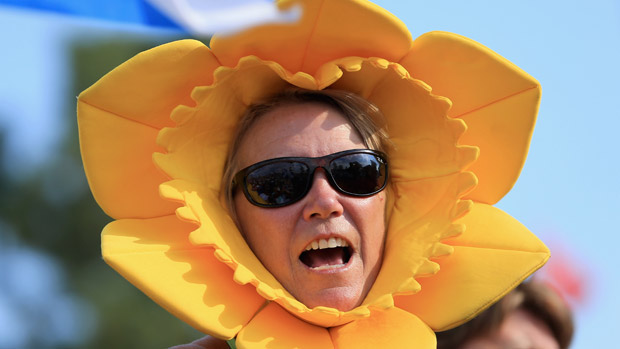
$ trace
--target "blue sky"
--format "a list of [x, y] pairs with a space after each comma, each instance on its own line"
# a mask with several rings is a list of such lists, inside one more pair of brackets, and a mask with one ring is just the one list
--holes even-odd
[[[588, 273], [591, 293], [585, 306], [577, 308], [577, 331], [573, 348], [608, 347], [607, 343], [615, 343], [615, 325], [620, 307], [620, 276], [617, 269], [620, 264], [615, 257], [620, 238], [614, 223], [619, 210], [620, 184], [620, 156], [617, 150], [620, 113], [615, 105], [620, 95], [620, 3], [614, 0], [572, 1], [439, 1], [422, 3], [410, 1], [378, 0], [378, 4], [395, 14], [405, 22], [415, 37], [427, 31], [440, 30], [458, 33], [482, 43], [512, 61], [541, 82], [544, 94], [528, 158], [519, 181], [499, 205], [550, 244], [561, 244]], [[63, 49], [67, 39], [79, 33], [95, 36], [121, 32], [137, 32], [147, 36], [145, 28], [126, 24], [98, 21], [18, 10], [0, 5], [0, 41], [5, 49], [0, 56], [0, 126], [8, 131], [9, 142], [8, 157], [16, 176], [32, 170], [52, 154], [64, 127], [61, 123], [69, 71]]]

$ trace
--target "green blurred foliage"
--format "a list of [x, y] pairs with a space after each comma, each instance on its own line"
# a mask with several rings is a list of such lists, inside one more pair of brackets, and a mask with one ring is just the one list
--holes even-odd
[[51, 159], [37, 172], [24, 178], [13, 178], [9, 176], [6, 168], [0, 168], [0, 221], [10, 226], [17, 234], [21, 242], [36, 249], [41, 250], [56, 258], [67, 276], [68, 284], [64, 288], [88, 302], [95, 311], [96, 318], [94, 332], [87, 342], [79, 344], [79, 348], [162, 348], [192, 341], [203, 335], [168, 313], [148, 298], [104, 263], [101, 258], [99, 233], [110, 220], [98, 206], [91, 195], [83, 170], [80, 156], [75, 111], [76, 96], [110, 70], [137, 53], [161, 43], [141, 38], [111, 38], [102, 40], [76, 41], [71, 49], [72, 65], [74, 72], [71, 91], [67, 91], [66, 123], [67, 127], [66, 137], [55, 157]]

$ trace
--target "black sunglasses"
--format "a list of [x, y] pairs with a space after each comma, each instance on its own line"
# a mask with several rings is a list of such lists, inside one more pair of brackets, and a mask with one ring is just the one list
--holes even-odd
[[383, 152], [366, 149], [354, 149], [335, 153], [321, 157], [312, 158], [308, 157], [284, 157], [271, 159], [259, 162], [241, 170], [234, 176], [232, 188], [241, 186], [245, 195], [249, 202], [259, 207], [272, 208], [280, 207], [292, 204], [302, 199], [310, 190], [316, 169], [323, 168], [330, 184], [334, 189], [344, 194], [360, 197], [366, 197], [374, 195], [384, 189], [387, 183], [388, 172], [387, 157]]

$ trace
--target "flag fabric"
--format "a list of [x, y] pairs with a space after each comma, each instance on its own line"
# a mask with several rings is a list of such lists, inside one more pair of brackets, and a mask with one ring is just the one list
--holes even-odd
[[198, 36], [205, 35], [211, 35], [216, 32], [221, 33], [233, 33], [248, 27], [269, 22], [292, 22], [297, 20], [301, 14], [300, 8], [294, 8], [283, 11], [279, 10], [275, 3], [269, 0], [240, 0], [223, 2], [214, 0], [117, 0], [95, 1], [51, 0], [0, 0], [0, 5], [25, 8], [32, 10], [53, 12], [73, 16], [128, 23], [138, 24], [152, 27], [176, 29]]

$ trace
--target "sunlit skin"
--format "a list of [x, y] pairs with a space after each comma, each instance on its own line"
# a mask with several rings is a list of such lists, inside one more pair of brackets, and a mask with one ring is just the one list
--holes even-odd
[[[291, 205], [279, 208], [262, 208], [252, 205], [239, 190], [235, 193], [234, 202], [241, 230], [250, 247], [263, 264], [294, 297], [309, 307], [326, 306], [345, 311], [350, 310], [361, 304], [375, 280], [381, 265], [385, 232], [385, 191], [365, 198], [347, 196], [334, 190], [330, 185], [323, 170], [319, 168], [315, 173], [310, 191], [303, 199]], [[238, 153], [241, 168], [266, 159], [288, 156], [317, 157], [345, 150], [365, 148], [360, 136], [339, 112], [327, 106], [316, 103], [305, 103], [279, 107], [261, 116], [244, 137]], [[338, 237], [347, 240], [353, 254], [345, 266], [327, 270], [314, 270], [299, 260], [299, 256], [310, 243], [317, 238]]]
[[509, 314], [504, 320], [498, 330], [488, 335], [475, 338], [464, 344], [460, 349], [559, 349], [559, 345], [548, 326], [540, 319], [528, 312], [522, 309], [517, 309]]

